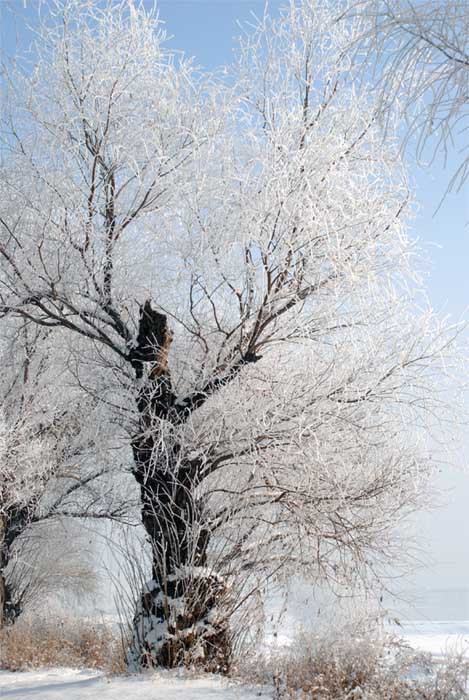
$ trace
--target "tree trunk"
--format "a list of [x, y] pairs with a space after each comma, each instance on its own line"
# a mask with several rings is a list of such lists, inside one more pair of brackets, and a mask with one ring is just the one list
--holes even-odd
[[15, 600], [11, 586], [8, 584], [6, 576], [6, 569], [9, 561], [11, 540], [11, 534], [8, 527], [8, 516], [4, 514], [0, 516], [0, 629], [6, 626], [14, 623], [21, 613], [21, 606], [20, 602]]
[[4, 569], [0, 568], [0, 630], [9, 625], [14, 624], [21, 613], [21, 606], [13, 597], [13, 592], [7, 581]]
[[201, 464], [197, 461], [184, 460], [181, 447], [168, 431], [163, 447], [160, 432], [163, 426], [174, 425], [182, 417], [173, 410], [175, 400], [166, 359], [172, 337], [166, 325], [166, 317], [153, 310], [147, 301], [141, 312], [138, 341], [131, 360], [138, 379], [143, 378], [143, 362], [152, 362], [145, 382], [136, 399], [140, 418], [140, 432], [133, 438], [134, 475], [140, 487], [142, 522], [152, 549], [152, 579], [144, 586], [134, 619], [132, 644], [129, 653], [129, 667], [133, 670], [150, 666], [172, 667], [183, 664], [196, 664], [208, 670], [225, 672], [229, 669], [230, 652], [229, 631], [222, 607], [227, 589], [222, 579], [206, 568], [210, 533], [203, 525], [203, 515], [195, 496]]
[[4, 627], [6, 620], [6, 605], [7, 595], [5, 575], [6, 559], [5, 534], [6, 522], [6, 516], [0, 514], [0, 630]]

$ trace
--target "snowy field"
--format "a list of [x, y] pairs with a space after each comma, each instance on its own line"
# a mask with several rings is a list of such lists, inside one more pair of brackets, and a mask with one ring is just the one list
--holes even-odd
[[410, 646], [414, 648], [433, 655], [433, 656], [440, 657], [446, 654], [457, 654], [462, 653], [469, 659], [469, 620], [467, 621], [440, 621], [436, 622], [422, 621], [414, 621], [402, 623], [400, 630], [397, 633], [401, 635]]
[[99, 673], [88, 670], [56, 669], [47, 669], [27, 672], [0, 672], [0, 699], [5, 700], [97, 700], [173, 700], [263, 700], [268, 700], [273, 695], [268, 688], [248, 688], [227, 683], [223, 680], [212, 676], [183, 678], [180, 673], [154, 673], [141, 676], [108, 678]]

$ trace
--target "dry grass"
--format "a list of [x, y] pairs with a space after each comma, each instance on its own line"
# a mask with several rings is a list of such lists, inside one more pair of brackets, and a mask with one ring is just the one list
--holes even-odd
[[[469, 700], [469, 662], [461, 657], [450, 657], [437, 663], [428, 656], [416, 653], [395, 640], [369, 637], [360, 638], [349, 636], [329, 640], [300, 638], [292, 649], [274, 654], [262, 661], [257, 654], [254, 665], [245, 664], [238, 672], [247, 681], [273, 684], [273, 700]], [[15, 670], [48, 666], [84, 667], [102, 669], [109, 673], [120, 673], [126, 670], [124, 648], [121, 640], [108, 625], [92, 623], [81, 620], [52, 618], [31, 621], [23, 618], [15, 625], [0, 632], [0, 668]]]
[[82, 667], [100, 669], [113, 673], [125, 672], [125, 662], [123, 646], [121, 640], [108, 625], [94, 623], [73, 619], [48, 618], [32, 620], [21, 619], [14, 625], [0, 630], [0, 669], [20, 670], [30, 668], [53, 666]]
[[272, 655], [262, 663], [257, 659], [254, 673], [248, 672], [249, 680], [257, 682], [270, 682], [273, 686], [273, 700], [469, 700], [469, 662], [461, 657], [452, 656], [437, 662], [428, 655], [418, 654], [399, 642], [388, 639], [359, 639], [350, 637], [342, 640], [303, 640], [291, 650]]

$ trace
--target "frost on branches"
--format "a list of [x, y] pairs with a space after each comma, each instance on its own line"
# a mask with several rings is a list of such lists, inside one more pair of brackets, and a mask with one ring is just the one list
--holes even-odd
[[30, 519], [30, 513], [42, 491], [42, 484], [48, 479], [52, 467], [46, 447], [30, 430], [28, 425], [20, 421], [13, 429], [8, 426], [2, 411], [0, 415], [0, 629], [5, 622], [12, 621], [19, 613], [21, 604], [6, 581], [5, 570], [9, 560], [11, 545]]
[[[365, 20], [363, 34], [355, 45], [357, 57], [365, 55], [364, 68], [368, 73], [373, 72], [380, 95], [382, 117], [384, 121], [397, 111], [404, 125], [404, 144], [414, 146], [419, 163], [433, 164], [438, 153], [443, 154], [444, 160], [467, 129], [469, 114], [468, 82], [469, 78], [469, 5], [467, 0], [424, 0], [416, 4], [410, 0], [381, 0], [364, 4], [358, 10]], [[459, 164], [448, 185], [448, 189], [463, 190], [469, 173], [469, 158], [464, 148], [459, 148], [457, 154]], [[350, 13], [358, 11], [351, 5]]]
[[277, 22], [264, 19], [246, 34], [230, 81], [196, 74], [190, 63], [168, 51], [157, 17], [125, 2], [106, 5], [71, 0], [49, 3], [49, 14], [43, 17], [32, 70], [21, 70], [21, 60], [7, 73], [9, 105], [2, 128], [7, 135], [1, 181], [0, 310], [4, 325], [17, 318], [44, 327], [60, 352], [61, 384], [70, 387], [75, 402], [86, 396], [100, 413], [81, 414], [83, 433], [101, 431], [89, 444], [130, 471], [139, 494], [141, 520], [152, 551], [152, 573], [136, 608], [130, 666], [199, 664], [209, 669], [228, 669], [232, 644], [231, 618], [263, 581], [298, 573], [319, 582], [370, 582], [395, 555], [393, 531], [399, 520], [419, 505], [432, 464], [426, 445], [427, 431], [438, 423], [439, 378], [450, 361], [451, 329], [441, 328], [429, 312], [422, 313], [412, 269], [414, 250], [405, 233], [409, 193], [392, 141], [384, 146], [372, 101], [353, 86], [354, 70], [345, 52], [359, 26], [335, 22], [335, 3], [307, 2], [292, 5]]
[[62, 375], [59, 357], [50, 343], [49, 331], [24, 318], [3, 319], [0, 346], [1, 375], [0, 380], [0, 628], [5, 624], [13, 624], [24, 610], [43, 603], [45, 596], [64, 592], [86, 594], [92, 589], [95, 577], [79, 525], [82, 518], [116, 517], [123, 512], [120, 503], [114, 504], [110, 497], [112, 489], [101, 481], [105, 474], [107, 483], [113, 469], [97, 446], [96, 430], [81, 431], [85, 416], [97, 418], [96, 403], [86, 395], [80, 396], [56, 384]]

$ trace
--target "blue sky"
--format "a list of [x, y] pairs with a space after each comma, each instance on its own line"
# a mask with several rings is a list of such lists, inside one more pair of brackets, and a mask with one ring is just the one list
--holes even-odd
[[[463, 145], [463, 138], [459, 136], [444, 168], [443, 158], [438, 158], [427, 170], [411, 165], [411, 175], [415, 181], [419, 212], [414, 224], [412, 233], [419, 238], [426, 250], [429, 262], [427, 283], [429, 296], [434, 307], [458, 320], [465, 314], [469, 305], [469, 185], [463, 192], [447, 194], [440, 208], [436, 211], [459, 161], [458, 151]], [[231, 61], [235, 44], [233, 39], [241, 32], [236, 20], [249, 21], [252, 12], [262, 14], [265, 0], [159, 0], [160, 17], [166, 24], [168, 33], [174, 36], [170, 44], [196, 59], [197, 64], [211, 70]], [[445, 474], [441, 479], [442, 486], [450, 490], [447, 497], [448, 505], [436, 514], [421, 517], [419, 524], [426, 535], [435, 563], [433, 569], [425, 573], [421, 579], [427, 587], [453, 586], [457, 588], [468, 587], [469, 575], [469, 477], [461, 474]], [[15, 45], [15, 35], [23, 45], [27, 40], [26, 22], [33, 16], [38, 0], [0, 0], [0, 38], [4, 49], [11, 53]], [[271, 0], [269, 6], [273, 13], [277, 13], [282, 2]], [[465, 448], [469, 451], [469, 433]]]

